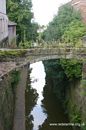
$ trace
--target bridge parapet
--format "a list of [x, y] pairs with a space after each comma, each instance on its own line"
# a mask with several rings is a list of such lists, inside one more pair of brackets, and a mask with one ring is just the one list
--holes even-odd
[[61, 57], [66, 58], [78, 58], [82, 59], [86, 58], [86, 48], [35, 48], [33, 49], [28, 49], [26, 54], [26, 58], [28, 56], [47, 56], [51, 55], [49, 56], [53, 55], [57, 55], [57, 57], [61, 58], [59, 57], [63, 58]]
[[[39, 48], [35, 47], [37, 48], [23, 49], [6, 49], [2, 50], [1, 48], [0, 53], [0, 59], [4, 58], [4, 59], [8, 58], [7, 59], [11, 60], [15, 59], [19, 59], [19, 57], [21, 61], [23, 59], [21, 58], [31, 60], [32, 58], [32, 61], [35, 57], [35, 59], [37, 58], [41, 58], [42, 60], [42, 57], [47, 57], [47, 60], [49, 56], [49, 59], [52, 58], [50, 59], [55, 58], [55, 59], [62, 58], [70, 59], [72, 58], [81, 59], [85, 60], [86, 58], [86, 48], [68, 48], [70, 47], [63, 48], [59, 47], [55, 48]], [[4, 56], [6, 55], [6, 57]], [[5, 52], [5, 55], [4, 54]]]

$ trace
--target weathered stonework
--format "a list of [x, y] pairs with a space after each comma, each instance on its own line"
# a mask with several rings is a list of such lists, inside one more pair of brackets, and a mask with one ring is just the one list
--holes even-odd
[[25, 92], [27, 80], [28, 74], [28, 64], [27, 64], [21, 68], [21, 71], [19, 83], [18, 83], [16, 91], [16, 95], [15, 108], [14, 119], [13, 126], [13, 130], [25, 130]]
[[11, 75], [10, 74], [6, 74], [6, 76], [5, 74], [3, 78], [2, 76], [2, 80], [0, 82], [0, 130], [12, 130], [13, 119], [14, 111], [14, 103], [15, 97], [14, 99], [14, 94], [11, 83], [12, 78], [11, 80]]
[[[16, 61], [23, 62], [30, 61], [30, 63], [42, 60], [55, 59], [59, 59], [61, 58], [66, 59], [70, 59], [74, 58], [76, 59], [85, 60], [86, 58], [86, 48], [84, 47], [80, 48], [66, 47], [58, 47], [54, 48], [39, 48], [23, 49], [12, 49], [4, 50], [0, 52], [1, 53], [0, 56], [0, 61], [8, 61], [6, 62], [11, 61], [13, 61], [18, 62]], [[13, 54], [16, 53], [20, 52], [23, 51], [21, 54], [15, 55]], [[5, 52], [5, 54], [2, 53]]]
[[86, 62], [83, 63], [82, 76], [81, 89], [82, 94], [83, 98], [82, 104], [83, 103], [82, 107], [83, 111], [82, 109], [83, 115], [83, 119], [85, 122], [86, 124]]
[[[0, 47], [3, 47], [4, 42], [6, 45], [7, 41], [6, 39], [8, 36], [8, 18], [6, 14], [6, 0], [1, 0], [0, 3]], [[6, 46], [5, 44], [4, 48]]]
[[[72, 81], [72, 85], [71, 83], [70, 88], [68, 92], [68, 95], [70, 96], [66, 97], [69, 99], [68, 104], [68, 108], [71, 121], [72, 122], [74, 122], [73, 118], [76, 116], [80, 116], [82, 124], [84, 122], [86, 125], [86, 97], [83, 92], [84, 92], [84, 89], [82, 87], [82, 83], [80, 83], [79, 81], [74, 83]], [[77, 123], [79, 118], [78, 118], [74, 120], [78, 120], [76, 121]]]
[[3, 48], [8, 47], [8, 37], [4, 38], [4, 39], [0, 41], [0, 48]]
[[[21, 130], [25, 130], [25, 97], [24, 99], [25, 94], [25, 90], [27, 78], [28, 67], [29, 65], [25, 63], [26, 64], [19, 65], [21, 66], [16, 66], [16, 67], [8, 71], [7, 73], [3, 74], [4, 75], [0, 77], [0, 130], [19, 130], [20, 127]], [[20, 122], [22, 123], [19, 123]]]
[[72, 117], [77, 115], [77, 119], [79, 119], [79, 116], [81, 118], [81, 122], [86, 124], [86, 63], [83, 64], [82, 73], [82, 77], [81, 81], [75, 81], [70, 84], [70, 88], [67, 93], [68, 97], [66, 98], [70, 101], [68, 101], [69, 105], [68, 103], [69, 108], [68, 108], [69, 110], [70, 120], [72, 115]]

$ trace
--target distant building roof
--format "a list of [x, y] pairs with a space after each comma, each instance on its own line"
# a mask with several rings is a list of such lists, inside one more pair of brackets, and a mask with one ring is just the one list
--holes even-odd
[[16, 23], [12, 21], [8, 21], [8, 26], [16, 26], [17, 24]]

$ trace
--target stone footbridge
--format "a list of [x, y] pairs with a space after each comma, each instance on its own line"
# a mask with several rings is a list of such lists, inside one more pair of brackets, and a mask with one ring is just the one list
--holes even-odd
[[19, 61], [23, 62], [28, 61], [31, 63], [42, 60], [55, 59], [61, 59], [59, 58], [68, 59], [72, 59], [72, 58], [84, 60], [86, 59], [86, 49], [85, 47], [81, 48], [67, 48], [69, 47], [63, 48], [60, 47], [56, 48], [39, 48], [23, 49], [0, 49], [0, 60], [4, 61], [3, 60], [3, 59], [9, 61]]
[[36, 48], [32, 49], [28, 49], [26, 55], [25, 53], [25, 57], [30, 58], [31, 58], [31, 61], [35, 60], [35, 61], [39, 60], [38, 61], [42, 60], [55, 59], [60, 59], [61, 58], [66, 59], [70, 59], [74, 58], [79, 59], [86, 59], [86, 48]]

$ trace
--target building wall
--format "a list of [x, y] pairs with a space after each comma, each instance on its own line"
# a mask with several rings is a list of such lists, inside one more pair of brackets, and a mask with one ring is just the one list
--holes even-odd
[[0, 13], [2, 13], [6, 14], [6, 0], [0, 0]]
[[2, 14], [0, 14], [0, 41], [1, 41], [7, 37], [8, 35], [8, 19], [6, 15]]
[[6, 14], [6, 0], [0, 0], [0, 44], [1, 42], [1, 41], [5, 39], [7, 36], [8, 38], [8, 18]]
[[9, 38], [9, 46], [14, 47], [16, 47], [16, 26], [8, 26], [8, 30]]
[[84, 22], [86, 23], [86, 0], [72, 0], [72, 6], [76, 8], [74, 9], [80, 10], [82, 17]]

